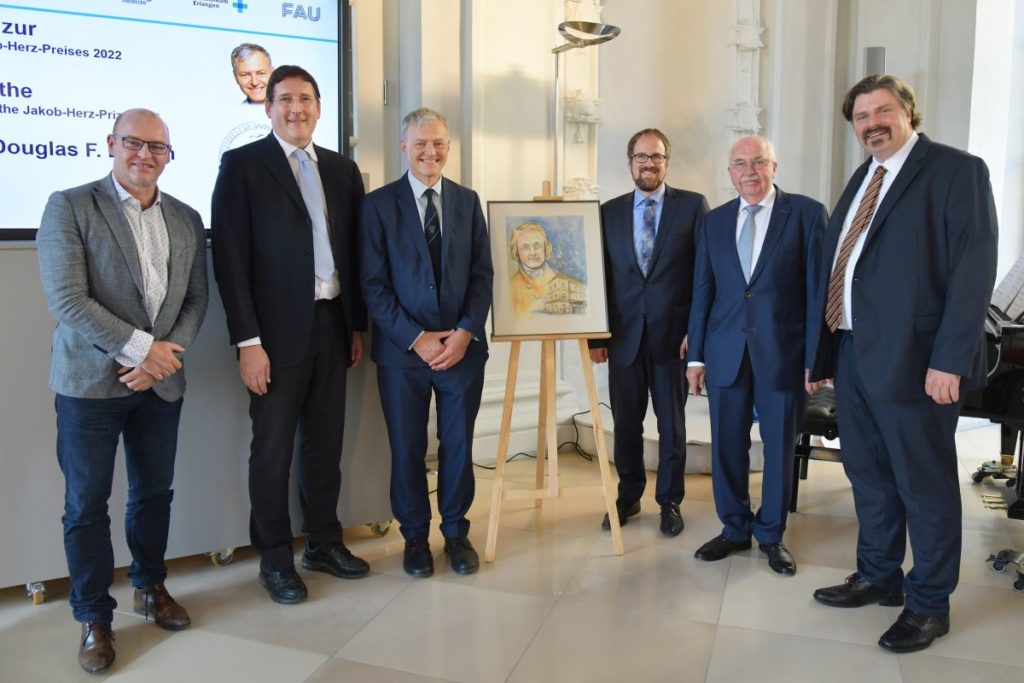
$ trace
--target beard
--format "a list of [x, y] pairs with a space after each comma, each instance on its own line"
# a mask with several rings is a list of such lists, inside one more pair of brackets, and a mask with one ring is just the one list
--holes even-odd
[[634, 176], [634, 180], [637, 187], [641, 190], [647, 192], [653, 191], [661, 184], [662, 180], [658, 174], [648, 174], [640, 173]]

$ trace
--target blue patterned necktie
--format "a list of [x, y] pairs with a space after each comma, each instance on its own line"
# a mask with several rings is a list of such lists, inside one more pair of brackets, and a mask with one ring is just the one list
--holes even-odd
[[655, 230], [656, 210], [657, 203], [654, 199], [648, 198], [643, 203], [644, 209], [641, 227], [634, 235], [634, 244], [638, 266], [645, 277], [647, 276], [653, 251], [653, 245], [656, 234]]
[[746, 218], [742, 227], [737, 243], [737, 250], [742, 270], [746, 281], [749, 282], [752, 270], [753, 250], [755, 239], [756, 228], [755, 221], [755, 215], [764, 207], [760, 205], [749, 205], [744, 209], [747, 213]]
[[423, 193], [427, 201], [424, 218], [424, 235], [431, 261], [435, 282], [436, 291], [439, 293], [442, 273], [441, 263], [442, 259], [441, 255], [442, 239], [438, 212], [434, 200], [435, 192], [432, 188], [428, 188]]
[[316, 277], [325, 281], [331, 278], [335, 270], [333, 258], [327, 227], [326, 216], [320, 184], [317, 177], [317, 172], [306, 151], [300, 148], [293, 153], [299, 164], [298, 179], [298, 185], [312, 223], [312, 230], [314, 254], [314, 269]]

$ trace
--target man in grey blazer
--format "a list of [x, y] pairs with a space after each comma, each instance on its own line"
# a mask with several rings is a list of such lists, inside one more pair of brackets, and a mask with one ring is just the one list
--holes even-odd
[[65, 477], [64, 543], [71, 582], [70, 601], [75, 619], [83, 624], [78, 663], [91, 674], [108, 669], [114, 658], [111, 624], [116, 601], [110, 595], [114, 566], [107, 503], [111, 490], [118, 439], [123, 437], [129, 484], [125, 528], [133, 560], [128, 573], [135, 588], [133, 609], [165, 629], [178, 630], [190, 625], [189, 615], [164, 589], [166, 548], [178, 425], [185, 386], [181, 358], [195, 337], [208, 306], [203, 221], [193, 209], [158, 190], [157, 180], [171, 157], [168, 128], [155, 112], [134, 108], [118, 116], [106, 145], [113, 160], [112, 173], [98, 181], [50, 195], [37, 235], [41, 277], [50, 312], [59, 320], [53, 336], [50, 386], [56, 393], [58, 462]]

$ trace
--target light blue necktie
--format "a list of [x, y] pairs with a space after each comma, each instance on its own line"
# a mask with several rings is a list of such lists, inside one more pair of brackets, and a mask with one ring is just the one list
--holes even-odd
[[647, 276], [653, 251], [653, 245], [656, 233], [655, 229], [656, 209], [657, 203], [654, 199], [648, 198], [643, 202], [644, 210], [641, 227], [634, 235], [634, 244], [638, 266], [645, 277]]
[[755, 214], [763, 208], [761, 205], [749, 205], [744, 209], [747, 213], [746, 218], [742, 227], [740, 233], [737, 243], [737, 250], [742, 270], [746, 281], [749, 282], [752, 270], [753, 250], [755, 239], [756, 228], [755, 223]]
[[306, 151], [300, 148], [294, 151], [294, 155], [299, 164], [298, 181], [299, 188], [312, 222], [312, 228], [315, 274], [320, 280], [329, 280], [335, 271], [333, 257], [328, 232], [321, 188], [315, 167], [310, 161]]

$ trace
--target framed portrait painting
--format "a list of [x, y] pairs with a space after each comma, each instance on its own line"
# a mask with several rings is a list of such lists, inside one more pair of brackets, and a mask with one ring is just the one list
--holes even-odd
[[551, 336], [586, 337], [607, 337], [608, 325], [599, 202], [594, 201], [544, 202], [493, 201], [487, 204], [492, 258], [495, 273], [492, 310], [492, 335], [495, 339]]

